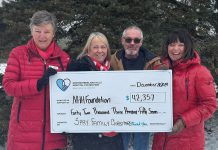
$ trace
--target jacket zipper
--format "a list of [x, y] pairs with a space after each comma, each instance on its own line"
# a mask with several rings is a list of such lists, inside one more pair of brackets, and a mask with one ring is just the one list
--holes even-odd
[[186, 97], [188, 101], [189, 96], [188, 85], [189, 81], [187, 77], [185, 80], [186, 93]]
[[[43, 126], [42, 141], [42, 150], [44, 150], [45, 140], [45, 135], [46, 121], [46, 85], [44, 88], [44, 112], [43, 116], [44, 114], [43, 119]], [[44, 66], [44, 74], [46, 70], [46, 62], [47, 61], [43, 60]]]
[[19, 124], [20, 120], [20, 116], [21, 104], [21, 100], [18, 105], [17, 117], [17, 121]]

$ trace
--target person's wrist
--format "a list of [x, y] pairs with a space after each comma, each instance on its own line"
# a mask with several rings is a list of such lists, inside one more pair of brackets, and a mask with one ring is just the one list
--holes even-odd
[[40, 91], [42, 90], [43, 86], [47, 85], [48, 81], [48, 78], [47, 78], [43, 76], [43, 77], [38, 80], [37, 83], [37, 90]]

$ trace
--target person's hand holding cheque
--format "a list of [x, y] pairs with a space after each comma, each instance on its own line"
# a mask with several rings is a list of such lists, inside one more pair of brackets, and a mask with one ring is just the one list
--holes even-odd
[[172, 130], [171, 134], [175, 134], [180, 132], [185, 128], [185, 124], [183, 120], [182, 119], [178, 119], [174, 125]]
[[49, 67], [45, 72], [43, 76], [37, 81], [37, 90], [40, 91], [41, 91], [43, 87], [47, 85], [49, 81], [49, 77], [56, 74], [57, 72], [57, 70], [52, 67]]

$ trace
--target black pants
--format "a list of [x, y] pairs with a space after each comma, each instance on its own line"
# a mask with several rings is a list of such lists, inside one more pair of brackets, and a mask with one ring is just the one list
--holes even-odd
[[123, 150], [123, 147], [122, 138], [120, 134], [115, 135], [117, 136], [112, 137], [108, 137], [101, 135], [103, 134], [93, 133], [75, 133], [70, 136], [70, 140], [72, 141], [73, 147], [74, 150]]

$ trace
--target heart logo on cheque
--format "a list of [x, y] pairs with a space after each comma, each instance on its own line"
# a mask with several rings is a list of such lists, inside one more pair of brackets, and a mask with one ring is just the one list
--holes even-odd
[[57, 86], [63, 91], [65, 91], [70, 85], [71, 81], [68, 79], [58, 79], [56, 82]]

